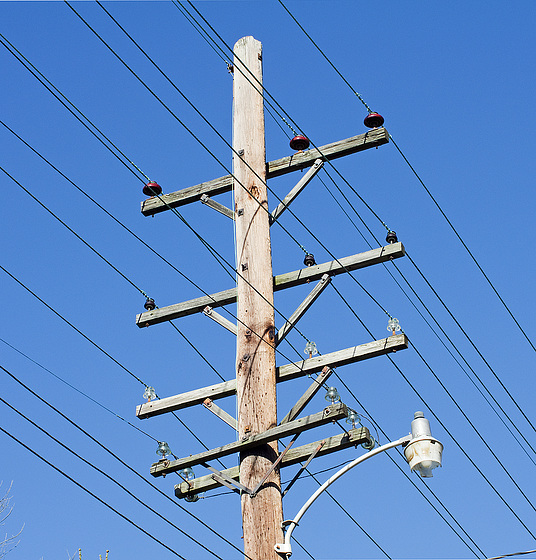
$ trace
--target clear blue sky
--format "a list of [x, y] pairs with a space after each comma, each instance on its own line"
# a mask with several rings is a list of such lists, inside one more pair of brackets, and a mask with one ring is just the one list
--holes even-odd
[[[406, 434], [415, 410], [424, 410], [444, 448], [444, 467], [423, 485], [414, 474], [410, 477], [476, 553], [472, 552], [404, 476], [410, 470], [397, 452], [375, 458], [347, 474], [331, 490], [348, 515], [326, 495], [309, 511], [294, 534], [315, 559], [410, 558], [482, 558], [536, 548], [535, 440], [534, 415], [536, 355], [393, 144], [336, 161], [335, 166], [352, 188], [330, 171], [347, 202], [323, 171], [292, 207], [317, 239], [286, 213], [281, 223], [320, 263], [332, 259], [319, 241], [338, 258], [368, 250], [368, 244], [340, 208], [346, 211], [373, 247], [378, 245], [361, 224], [358, 213], [382, 244], [386, 229], [355, 195], [354, 189], [399, 237], [411, 257], [490, 366], [476, 352], [407, 257], [395, 264], [503, 409], [497, 416], [484, 399], [441, 342], [462, 361], [393, 267], [376, 266], [353, 275], [381, 307], [351, 278], [336, 277], [334, 284], [354, 311], [329, 287], [299, 324], [300, 331], [326, 353], [387, 336], [385, 311], [397, 317], [414, 346], [392, 357], [407, 379], [384, 357], [337, 369], [348, 389], [334, 381], [345, 403], [372, 419], [392, 440]], [[371, 108], [384, 115], [387, 128], [530, 337], [534, 340], [534, 137], [535, 119], [534, 2], [374, 2], [285, 0], [286, 5]], [[203, 446], [171, 415], [142, 421], [135, 419], [135, 406], [143, 402], [141, 385], [0, 269], [2, 304], [0, 364], [170, 497], [159, 494], [2, 371], [1, 397], [223, 559], [241, 558], [240, 554], [173, 503], [174, 476], [152, 480], [148, 469], [157, 458], [155, 440], [166, 440], [177, 457], [200, 452]], [[143, 56], [95, 2], [74, 2], [73, 6], [212, 153], [199, 144], [120, 63], [63, 2], [1, 2], [0, 32], [129, 157], [167, 193], [227, 174], [232, 153]], [[25, 193], [11, 178], [1, 172], [1, 265], [136, 376], [165, 397], [219, 382], [217, 376], [169, 323], [139, 330], [134, 321], [146, 298]], [[207, 293], [232, 288], [232, 278], [180, 220], [170, 212], [146, 219], [139, 212], [142, 182], [115, 158], [2, 46], [2, 121]], [[193, 3], [229, 46], [249, 34], [263, 43], [265, 87], [316, 146], [363, 133], [366, 109], [276, 1], [206, 1]], [[14, 510], [2, 532], [14, 533], [25, 523], [19, 547], [10, 554], [10, 560], [68, 559], [81, 547], [86, 560], [110, 550], [110, 560], [176, 557], [2, 433], [0, 479], [12, 487]], [[162, 308], [203, 294], [119, 226], [1, 125], [1, 166]], [[231, 141], [232, 78], [223, 62], [171, 2], [109, 2], [104, 5], [223, 136]], [[0, 426], [188, 560], [214, 557], [145, 508], [0, 402]], [[176, 326], [226, 380], [234, 377], [234, 336], [201, 315], [177, 320]], [[239, 497], [213, 492], [195, 504], [180, 504], [241, 549]], [[186, 221], [228, 260], [234, 262], [232, 222], [198, 203], [181, 210]], [[235, 433], [201, 407], [180, 412], [179, 417], [209, 448], [232, 442]], [[282, 229], [272, 227], [274, 274], [301, 268], [304, 253]], [[290, 155], [286, 125], [266, 114], [268, 160]], [[304, 477], [284, 499], [285, 518], [291, 518], [318, 485]], [[278, 386], [281, 417], [309, 384], [306, 378]], [[288, 317], [309, 290], [302, 286], [276, 294], [276, 309]], [[281, 348], [280, 364], [303, 358], [304, 339], [295, 332]], [[327, 469], [364, 452], [360, 447], [313, 461], [312, 473]], [[300, 177], [298, 172], [269, 182], [277, 197], [283, 197]], [[12, 349], [17, 349], [145, 433], [141, 433]], [[300, 436], [300, 445], [341, 431], [331, 426]], [[390, 271], [434, 327], [429, 327], [390, 276]], [[516, 424], [526, 441], [516, 442], [501, 420]], [[326, 401], [318, 394], [306, 413], [321, 411]], [[295, 544], [293, 560], [310, 558]], [[234, 399], [219, 402], [230, 413], [234, 413]], [[283, 471], [283, 481], [292, 478], [293, 468]], [[230, 194], [217, 199], [231, 207]], [[513, 397], [506, 395], [491, 368]]]

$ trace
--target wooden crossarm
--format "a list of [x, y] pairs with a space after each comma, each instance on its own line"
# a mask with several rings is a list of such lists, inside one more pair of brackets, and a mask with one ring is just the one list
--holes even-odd
[[228, 455], [248, 450], [270, 442], [314, 428], [346, 417], [348, 408], [343, 403], [337, 403], [326, 407], [323, 411], [275, 427], [261, 433], [252, 435], [243, 441], [236, 441], [220, 447], [173, 461], [162, 460], [152, 465], [150, 471], [152, 475], [156, 477], [221, 458]]
[[[389, 143], [389, 134], [385, 128], [378, 128], [356, 136], [322, 146], [318, 149], [312, 149], [267, 163], [267, 178], [275, 177], [311, 166], [316, 159], [331, 160]], [[191, 203], [200, 200], [202, 195], [213, 196], [232, 191], [233, 179], [230, 174], [219, 178], [177, 191], [144, 200], [141, 204], [141, 211], [144, 216], [149, 216]], [[235, 188], [241, 188], [238, 184]]]
[[[408, 341], [404, 333], [320, 356], [316, 356], [296, 363], [279, 366], [276, 371], [277, 382], [285, 381], [320, 371], [326, 366], [331, 367], [337, 367], [405, 349], [408, 347]], [[137, 406], [136, 413], [138, 418], [143, 419], [201, 404], [208, 398], [214, 400], [234, 395], [236, 391], [236, 379], [228, 381], [177, 395], [151, 401]]]
[[[326, 273], [331, 277], [405, 256], [405, 251], [402, 243], [398, 242], [389, 245], [314, 266], [279, 275], [274, 276], [274, 291], [277, 291], [318, 280]], [[142, 313], [136, 316], [136, 324], [141, 328], [201, 312], [208, 306], [215, 308], [224, 306], [236, 302], [236, 287], [210, 295], [199, 297], [185, 302], [164, 307]]]
[[[322, 441], [325, 443], [317, 453], [316, 457], [323, 456], [344, 449], [366, 443], [370, 441], [370, 434], [368, 428], [362, 428], [349, 429], [348, 433], [343, 433], [289, 450], [283, 459], [280, 465], [281, 468], [297, 464], [307, 459], [317, 448]], [[175, 486], [175, 494], [177, 498], [183, 498], [189, 494], [196, 494], [218, 488], [222, 485], [214, 479], [212, 474], [202, 477], [196, 478], [186, 483], [184, 482]], [[239, 467], [237, 466], [223, 471], [227, 476], [235, 480], [239, 480]]]

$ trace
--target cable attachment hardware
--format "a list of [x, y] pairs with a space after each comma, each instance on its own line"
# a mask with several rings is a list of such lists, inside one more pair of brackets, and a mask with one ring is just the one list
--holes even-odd
[[154, 181], [149, 181], [143, 188], [143, 194], [150, 197], [162, 195], [162, 188], [159, 184]]
[[147, 297], [146, 301], [144, 305], [144, 308], [149, 311], [152, 311], [156, 309], [156, 305], [155, 302], [153, 298]]
[[386, 240], [389, 244], [393, 244], [398, 242], [398, 239], [395, 231], [389, 230], [386, 237]]

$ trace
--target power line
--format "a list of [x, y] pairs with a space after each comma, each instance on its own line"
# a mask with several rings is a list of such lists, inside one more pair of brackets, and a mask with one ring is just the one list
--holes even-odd
[[[479, 382], [485, 391], [495, 403], [530, 449], [536, 454], [534, 448], [498, 402], [460, 351], [430, 311], [422, 299], [411, 285], [395, 262], [393, 260], [392, 264], [431, 318]], [[488, 400], [479, 387], [455, 357], [445, 343], [434, 330], [430, 324], [384, 263], [384, 267], [394, 281], [431, 330], [465, 374], [497, 416], [530, 460], [535, 463], [534, 459], [527, 451], [497, 411]], [[432, 291], [490, 370], [515, 405], [530, 425], [534, 428], [530, 421], [517, 402], [511, 395], [503, 383], [450, 310], [422, 272], [406, 251], [406, 255]], [[321, 181], [354, 227], [366, 241], [362, 233], [346, 211], [327, 187], [323, 181]], [[357, 211], [332, 178], [330, 177], [351, 208], [358, 217], [362, 219]], [[369, 229], [375, 240], [379, 243], [372, 233]], [[370, 248], [372, 246], [367, 242]]]
[[121, 513], [116, 509], [84, 486], [34, 450], [2, 427], [0, 425], [0, 431], [6, 435], [49, 466], [57, 472], [66, 478], [85, 492], [133, 526], [142, 532], [150, 538], [168, 550], [173, 554], [183, 560], [188, 560], [174, 550], [137, 524], [125, 515]]
[[[248, 70], [248, 72], [261, 89], [257, 89], [251, 80], [245, 76], [244, 72], [239, 69], [249, 82], [260, 94], [264, 92], [273, 102], [277, 106], [277, 110], [270, 101], [265, 99], [275, 111], [278, 115], [296, 135], [296, 132], [285, 117], [285, 116], [298, 128], [299, 126], [284, 109], [257, 78]], [[211, 30], [228, 50], [233, 54], [233, 50], [223, 39], [195, 6], [188, 0], [188, 3], [197, 13]], [[379, 216], [357, 191], [355, 192], [361, 201], [379, 222], [388, 230], [390, 229]], [[317, 145], [311, 141], [311, 145], [318, 150], [321, 157], [326, 159], [335, 172], [347, 185], [351, 187], [350, 183], [346, 180], [329, 159], [325, 158]], [[316, 239], [314, 235], [293, 212], [289, 209], [290, 214]], [[238, 56], [236, 57], [239, 62], [245, 66]]]
[[408, 258], [417, 271], [427, 284], [437, 298], [449, 314], [464, 335], [499, 383], [511, 400], [530, 426], [536, 433], [536, 427], [535, 427], [508, 390], [504, 384], [500, 379], [494, 370], [471, 339], [450, 310], [448, 308], [436, 291], [431, 285], [419, 268], [407, 253]]
[[[385, 225], [385, 224], [384, 223], [384, 225]], [[366, 290], [365, 289], [365, 291], [366, 291]]]
[[[437, 320], [433, 315], [424, 302], [406, 278], [397, 264], [393, 260], [392, 264], [431, 318], [479, 382], [484, 390], [496, 404], [504, 415], [510, 422], [514, 429], [521, 437], [532, 451], [536, 453], [533, 447], [516, 424], [515, 424], [480, 378]], [[385, 269], [436, 337], [455, 361], [491, 408], [530, 460], [534, 463], [534, 458], [530, 456], [527, 450], [521, 443], [506, 423], [504, 419], [497, 411], [483, 393], [481, 389], [470, 376], [453, 354], [443, 340], [432, 327], [425, 317], [385, 264], [384, 265]], [[466, 332], [459, 323], [427, 279], [414, 262], [406, 251], [406, 255], [412, 264], [416, 267], [420, 274], [433, 292], [482, 358], [485, 363], [498, 380], [500, 384], [504, 386], [494, 371], [474, 344]], [[346, 216], [358, 232], [364, 237], [360, 230], [333, 194], [322, 181], [321, 181]], [[345, 198], [350, 207], [358, 217], [360, 217], [357, 211], [346, 197]], [[519, 404], [514, 400], [514, 404], [519, 408]], [[525, 418], [527, 416], [521, 411]]]
[[38, 300], [58, 317], [72, 328], [85, 339], [110, 359], [117, 365], [132, 377], [146, 388], [149, 386], [136, 375], [113, 357], [105, 350], [86, 335], [72, 323], [55, 310], [34, 292], [19, 280], [5, 268], [0, 264], [0, 269], [10, 277], [18, 284]]
[[[70, 179], [40, 153], [29, 144], [6, 124], [0, 120], [1, 124], [51, 167], [79, 191], [117, 223], [178, 273], [206, 296], [211, 297], [209, 294], [155, 250], [136, 234], [108, 211], [80, 187]], [[61, 223], [89, 248], [99, 256], [143, 295], [149, 297], [142, 289], [137, 286], [111, 263], [50, 210], [21, 184], [17, 181], [8, 173], [0, 167], [10, 178], [46, 210]], [[169, 321], [172, 326], [216, 374], [223, 381], [223, 377], [198, 349], [178, 328], [172, 321]], [[212, 248], [203, 238], [203, 242], [212, 249]], [[237, 319], [230, 311], [226, 310], [232, 316]], [[303, 334], [301, 335], [308, 340]]]
[[[534, 351], [536, 352], [536, 347], [518, 321], [475, 257], [439, 204], [420, 176], [395, 141], [390, 133], [389, 137], [395, 147], [439, 211], [475, 264], [518, 328]], [[318, 45], [315, 42], [281, 0], [277, 0], [328, 63], [345, 83], [364, 105], [370, 113], [372, 111], [363, 98], [351, 85], [344, 77]]]
[[[148, 180], [148, 176], [121, 151], [109, 138], [56, 87], [7, 39], [0, 33], [0, 42], [40, 83], [70, 112], [88, 131], [126, 167], [135, 177], [144, 182], [136, 173], [132, 168], [133, 167]], [[116, 150], [116, 152], [107, 144], [102, 139], [99, 134]], [[117, 155], [119, 152], [123, 159]], [[132, 167], [126, 164], [127, 161]]]
[[0, 166], [0, 170], [6, 175], [47, 212], [58, 221], [78, 239], [107, 264], [142, 295], [147, 298], [149, 297], [146, 292], [133, 282], [98, 251], [60, 218], [53, 212], [9, 173], [4, 168]]
[[77, 453], [70, 447], [66, 445], [52, 435], [46, 430], [44, 428], [33, 421], [1, 397], [0, 398], [0, 402], [1, 402], [51, 439], [56, 443], [72, 454], [80, 460], [104, 476], [118, 486], [131, 497], [148, 509], [153, 513], [169, 524], [181, 533], [211, 554], [217, 558], [224, 560], [222, 558], [179, 527], [173, 523], [153, 508], [145, 503], [123, 485], [94, 464], [87, 460]]
[[512, 553], [494, 557], [492, 558], [488, 558], [485, 560], [500, 560], [504, 558], [521, 555], [536, 553], [536, 549], [535, 549], [533, 550], [532, 550], [521, 552]]
[[52, 371], [29, 356], [2, 338], [0, 338], [0, 341], [13, 350], [37, 366], [51, 375], [59, 381], [72, 389], [98, 406], [146, 436], [155, 442], [159, 441], [158, 439], [152, 436], [116, 413], [95, 399], [73, 385]]
[[[44, 404], [46, 405], [99, 446], [118, 461], [126, 468], [163, 496], [205, 527], [236, 550], [242, 554], [242, 551], [224, 537], [203, 521], [188, 510], [176, 502], [165, 493], [146, 479], [114, 453], [75, 422], [68, 417], [30, 388], [4, 367], [0, 365], [0, 368], [10, 377]], [[47, 433], [53, 439], [58, 443], [65, 447], [63, 443], [59, 442]], [[95, 467], [93, 467], [103, 474], [108, 477], [109, 476]], [[30, 422], [35, 425], [32, 421], [26, 418]], [[16, 410], [16, 413], [23, 414]], [[35, 426], [43, 431], [39, 426]], [[0, 398], [6, 405], [4, 400]], [[179, 531], [183, 532], [180, 528]]]
[[[138, 80], [168, 111], [194, 138], [203, 147], [225, 168], [225, 167], [213, 153], [199, 139], [143, 81], [121, 58], [80, 15], [66, 0], [64, 1], [69, 7], [99, 39]], [[223, 266], [219, 259], [222, 259], [236, 275], [237, 270], [233, 267], [216, 251], [199, 235], [195, 229], [191, 227], [188, 223], [176, 209], [168, 206], [159, 194], [159, 199], [174, 212], [193, 233], [217, 260], [219, 264]], [[293, 214], [300, 223], [339, 264], [341, 263], [334, 256], [306, 226], [302, 221]], [[358, 283], [369, 297], [371, 297], [390, 318], [390, 315], [354, 277], [354, 281]], [[305, 251], [302, 245], [284, 228], [283, 228], [290, 237]], [[295, 327], [295, 330], [300, 333], [303, 338], [308, 341], [307, 337]], [[261, 208], [268, 212], [268, 210], [257, 200]], [[278, 310], [274, 308], [276, 312], [282, 315]], [[217, 131], [212, 127], [215, 132], [221, 137]], [[264, 295], [259, 294], [262, 298]]]
[[[86, 335], [71, 322], [64, 317], [29, 288], [6, 269], [0, 265], [0, 269], [4, 271], [9, 276], [22, 287], [37, 299], [58, 317], [66, 323], [95, 347], [103, 353], [122, 369], [125, 371], [140, 383], [147, 389], [148, 385], [132, 372]], [[188, 427], [186, 423], [173, 412], [172, 414], [181, 424], [204, 448], [208, 450], [208, 448], [192, 430]], [[224, 466], [220, 460], [217, 461]]]
[[[452, 434], [426, 401], [412, 384], [389, 354], [386, 356], [415, 393], [430, 411], [435, 418], [459, 449], [477, 470], [484, 479], [532, 537], [536, 539], [536, 537], [484, 474], [463, 448], [459, 442]], [[469, 419], [463, 410], [449, 392], [431, 367], [412, 342], [412, 345], [421, 360], [437, 381], [482, 441], [516, 487], [532, 508], [536, 511], [535, 507], [530, 501], [513, 478]], [[347, 301], [337, 289], [333, 286], [344, 302], [368, 333], [372, 336], [372, 334]]]

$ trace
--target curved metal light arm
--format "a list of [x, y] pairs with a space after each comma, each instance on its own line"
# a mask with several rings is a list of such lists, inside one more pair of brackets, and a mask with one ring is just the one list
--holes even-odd
[[282, 555], [288, 558], [292, 554], [290, 541], [293, 530], [298, 524], [300, 520], [308, 509], [313, 503], [330, 485], [347, 472], [364, 461], [382, 452], [398, 446], [408, 444], [412, 438], [411, 433], [395, 441], [391, 442], [372, 450], [357, 458], [343, 467], [316, 490], [314, 494], [309, 498], [296, 515], [290, 522], [286, 534], [284, 543], [275, 545], [275, 550]]

